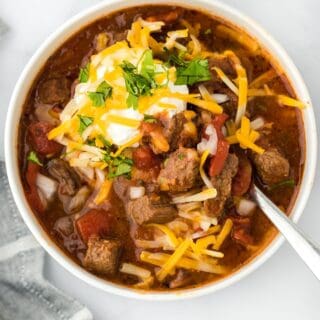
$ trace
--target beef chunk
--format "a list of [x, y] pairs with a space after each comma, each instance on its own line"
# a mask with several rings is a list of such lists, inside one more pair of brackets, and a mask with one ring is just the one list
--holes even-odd
[[199, 174], [199, 158], [196, 149], [186, 148], [181, 147], [174, 152], [170, 154], [169, 158], [166, 160], [164, 168], [162, 168], [158, 177], [158, 181], [160, 185], [160, 189], [164, 191], [179, 192], [187, 191], [192, 188], [196, 184]]
[[99, 274], [109, 275], [113, 275], [117, 272], [118, 263], [120, 252], [121, 245], [119, 241], [115, 240], [111, 240], [101, 239], [95, 236], [91, 236], [88, 242], [88, 247], [83, 263], [84, 267], [89, 270], [95, 272]]
[[156, 194], [146, 195], [140, 198], [133, 200], [129, 201], [126, 207], [127, 215], [139, 225], [147, 223], [165, 223], [170, 221], [174, 219], [177, 215], [177, 211], [175, 207], [170, 204], [168, 197], [163, 195]]
[[288, 160], [280, 154], [280, 153], [275, 147], [271, 147], [266, 149], [264, 153], [260, 155], [256, 153], [252, 154], [252, 159], [256, 167], [258, 173], [262, 180], [265, 184], [270, 185], [277, 183], [283, 180], [288, 177], [289, 173], [290, 166]]
[[48, 122], [42, 121], [37, 122], [32, 122], [28, 128], [28, 135], [30, 143], [33, 149], [38, 153], [42, 155], [57, 155], [62, 151], [63, 147], [62, 145], [52, 140], [49, 140], [47, 136], [50, 131], [55, 127]]
[[243, 196], [249, 189], [251, 183], [252, 177], [252, 166], [250, 162], [246, 156], [241, 154], [239, 157], [239, 164], [237, 173], [234, 178], [232, 184], [232, 194], [235, 196]]
[[130, 186], [134, 185], [132, 181], [130, 180], [129, 180], [123, 176], [118, 176], [120, 177], [116, 177], [113, 182], [113, 188], [118, 197], [124, 202], [126, 202], [130, 199], [129, 196], [129, 190]]
[[63, 195], [67, 195], [72, 196], [77, 192], [81, 185], [80, 178], [76, 172], [69, 165], [66, 161], [59, 159], [53, 159], [47, 164], [47, 168], [50, 175], [59, 182], [59, 193]]
[[190, 147], [194, 147], [198, 141], [198, 137], [197, 132], [192, 133], [187, 130], [186, 127], [188, 121], [182, 112], [175, 115], [171, 118], [167, 118], [160, 119], [164, 127], [164, 134], [170, 145], [170, 150], [172, 151], [176, 150], [179, 146]]
[[237, 156], [233, 154], [229, 154], [222, 171], [218, 176], [212, 177], [211, 181], [213, 185], [217, 190], [217, 197], [214, 199], [206, 200], [204, 204], [205, 209], [208, 214], [212, 216], [220, 216], [223, 210], [226, 201], [230, 196], [231, 192], [232, 178], [236, 175], [238, 168], [238, 160]]
[[71, 89], [71, 82], [64, 77], [60, 78], [55, 78], [46, 80], [41, 83], [38, 88], [37, 93], [37, 97], [40, 103], [49, 104], [64, 104], [70, 99]]

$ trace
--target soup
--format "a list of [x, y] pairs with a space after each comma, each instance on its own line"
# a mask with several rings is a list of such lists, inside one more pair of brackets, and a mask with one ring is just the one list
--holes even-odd
[[297, 100], [286, 76], [257, 42], [242, 31], [222, 20], [194, 10], [169, 6], [142, 6], [115, 12], [85, 27], [69, 39], [49, 58], [31, 87], [19, 125], [19, 160], [21, 177], [28, 202], [44, 229], [64, 252], [87, 270], [109, 281], [139, 289], [152, 290], [173, 290], [198, 286], [225, 277], [241, 267], [265, 248], [275, 234], [274, 228], [249, 195], [252, 181], [260, 186], [272, 201], [284, 211], [289, 212], [301, 180], [304, 160], [304, 135], [300, 110], [305, 105]]

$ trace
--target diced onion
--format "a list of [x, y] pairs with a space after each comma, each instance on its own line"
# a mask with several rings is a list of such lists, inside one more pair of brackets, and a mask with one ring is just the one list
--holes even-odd
[[250, 200], [246, 199], [241, 199], [237, 207], [237, 211], [239, 215], [244, 216], [249, 216], [253, 211], [256, 207], [256, 203]]
[[217, 93], [213, 93], [215, 94], [212, 94], [212, 96], [218, 104], [224, 103], [230, 100], [228, 96], [229, 95]]
[[47, 200], [51, 200], [56, 192], [57, 191], [58, 183], [54, 180], [50, 178], [39, 173], [37, 175], [36, 181], [36, 185], [40, 190], [42, 194], [45, 198]]
[[142, 197], [143, 195], [144, 197], [145, 192], [145, 188], [142, 186], [134, 187], [136, 186], [131, 186], [129, 191], [130, 199], [137, 199]]
[[261, 117], [256, 118], [255, 120], [251, 121], [250, 126], [252, 130], [258, 130], [262, 128], [263, 128], [263, 127], [265, 123], [264, 119]]
[[205, 131], [206, 135], [208, 135], [210, 139], [202, 138], [200, 143], [198, 143], [197, 148], [198, 152], [201, 153], [202, 153], [206, 150], [208, 150], [211, 155], [215, 155], [216, 154], [217, 146], [218, 139], [216, 131], [213, 125], [212, 124], [208, 125]]

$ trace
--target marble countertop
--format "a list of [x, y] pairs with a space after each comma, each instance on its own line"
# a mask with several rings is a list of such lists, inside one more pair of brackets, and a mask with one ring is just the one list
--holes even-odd
[[[91, 287], [76, 278], [47, 256], [45, 266], [45, 275], [54, 285], [78, 299], [92, 311], [96, 320], [105, 319], [150, 319], [157, 320], [165, 317], [188, 320], [195, 319], [257, 319], [261, 320], [278, 319], [320, 319], [320, 285], [291, 248], [285, 243], [274, 256], [255, 272], [240, 282], [220, 292], [192, 300], [177, 302], [147, 302], [131, 300], [107, 294]], [[0, 129], [3, 133], [6, 111], [14, 85], [25, 64], [44, 39], [62, 23], [78, 12], [98, 2], [97, 0], [0, 0], [0, 16], [9, 27], [9, 31], [0, 41], [0, 104], [2, 111], [0, 115]], [[268, 30], [285, 48], [300, 70], [310, 91], [313, 100], [318, 127], [320, 123], [318, 107], [320, 103], [319, 78], [320, 68], [320, 21], [319, 16], [320, 4], [319, 0], [270, 0], [266, 1], [248, 0], [224, 0], [225, 3], [232, 5], [252, 17]], [[310, 236], [320, 242], [320, 215], [319, 208], [320, 176], [318, 172], [310, 199], [299, 224]], [[1, 138], [0, 143], [0, 158], [3, 158], [3, 142]]]

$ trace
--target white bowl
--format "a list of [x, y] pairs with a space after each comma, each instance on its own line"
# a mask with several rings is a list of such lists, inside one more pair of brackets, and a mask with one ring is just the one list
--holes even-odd
[[295, 222], [299, 219], [305, 206], [311, 190], [315, 173], [317, 149], [317, 141], [315, 120], [308, 91], [299, 72], [287, 54], [275, 40], [263, 29], [256, 23], [241, 13], [219, 2], [208, 0], [176, 0], [170, 3], [166, 0], [140, 0], [131, 1], [119, 0], [108, 0], [84, 11], [68, 21], [49, 37], [36, 52], [27, 65], [21, 75], [12, 95], [6, 121], [5, 136], [5, 156], [8, 176], [11, 189], [17, 206], [25, 222], [37, 240], [52, 257], [66, 269], [79, 278], [91, 285], [107, 292], [127, 297], [149, 300], [170, 300], [190, 298], [210, 293], [226, 287], [240, 280], [263, 264], [279, 247], [284, 240], [278, 234], [264, 251], [243, 267], [231, 275], [218, 281], [201, 286], [197, 288], [184, 290], [177, 292], [141, 292], [103, 280], [88, 272], [65, 255], [50, 238], [42, 228], [29, 206], [24, 196], [23, 188], [20, 180], [17, 157], [17, 144], [18, 126], [23, 105], [33, 80], [50, 55], [72, 35], [84, 26], [111, 12], [133, 6], [148, 4], [174, 4], [206, 11], [231, 22], [249, 33], [272, 55], [286, 73], [299, 99], [300, 99], [309, 105], [303, 112], [303, 119], [305, 127], [306, 145], [306, 162], [301, 187], [290, 215]]

